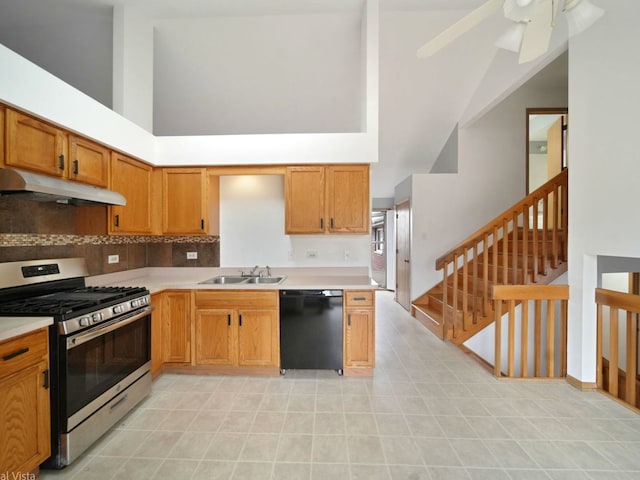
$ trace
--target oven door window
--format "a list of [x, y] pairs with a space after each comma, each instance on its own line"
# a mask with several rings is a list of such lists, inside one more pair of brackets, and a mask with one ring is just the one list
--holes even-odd
[[71, 416], [106, 391], [117, 384], [150, 360], [150, 314], [134, 322], [99, 336], [66, 351], [67, 361], [66, 375], [67, 393], [67, 415]]

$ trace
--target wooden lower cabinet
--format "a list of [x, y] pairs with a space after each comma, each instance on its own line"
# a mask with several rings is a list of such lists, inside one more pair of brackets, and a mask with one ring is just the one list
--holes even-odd
[[161, 315], [162, 321], [161, 326], [162, 334], [162, 358], [164, 364], [189, 364], [191, 360], [191, 291], [187, 290], [179, 290], [173, 291], [169, 290], [162, 293], [162, 311]]
[[370, 375], [375, 364], [375, 292], [371, 290], [355, 291], [345, 291], [344, 328], [344, 375]]
[[195, 365], [239, 366], [244, 367], [279, 367], [280, 358], [279, 347], [279, 316], [278, 305], [279, 299], [277, 291], [219, 290], [221, 291], [195, 291]]
[[163, 312], [163, 293], [156, 293], [151, 295], [151, 305], [153, 308], [151, 322], [151, 371], [153, 379], [161, 373], [164, 361], [163, 358], [163, 349], [162, 326], [163, 320], [162, 316]]
[[0, 343], [0, 476], [24, 475], [37, 469], [40, 464], [50, 456], [50, 408], [49, 393], [48, 328], [43, 329]]

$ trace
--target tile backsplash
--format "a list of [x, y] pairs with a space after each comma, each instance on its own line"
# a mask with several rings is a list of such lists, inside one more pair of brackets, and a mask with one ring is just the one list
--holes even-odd
[[[0, 262], [50, 258], [82, 257], [86, 259], [90, 274], [94, 275], [150, 266], [163, 266], [216, 267], [220, 265], [219, 236], [147, 236], [113, 235], [77, 235], [76, 230], [76, 209], [83, 208], [52, 203], [41, 203], [12, 197], [0, 197]], [[119, 263], [108, 263], [108, 255], [119, 255]], [[187, 259], [187, 252], [197, 252], [197, 259]]]

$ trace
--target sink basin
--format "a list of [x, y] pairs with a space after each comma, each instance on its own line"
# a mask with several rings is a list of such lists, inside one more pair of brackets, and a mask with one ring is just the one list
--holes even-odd
[[284, 276], [278, 277], [249, 277], [247, 283], [256, 284], [278, 284], [282, 282], [285, 278]]
[[203, 284], [279, 284], [286, 278], [285, 276], [269, 277], [250, 277], [234, 275], [220, 275], [198, 283]]
[[232, 284], [245, 283], [248, 279], [247, 277], [237, 276], [231, 276], [221, 275], [206, 280], [198, 283], [203, 284]]

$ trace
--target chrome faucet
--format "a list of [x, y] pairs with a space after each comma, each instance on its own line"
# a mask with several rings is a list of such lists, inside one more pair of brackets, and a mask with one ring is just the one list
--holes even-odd
[[257, 265], [253, 267], [249, 274], [249, 276], [261, 276], [261, 274], [256, 275], [256, 271], [258, 270], [259, 266], [260, 265]]

